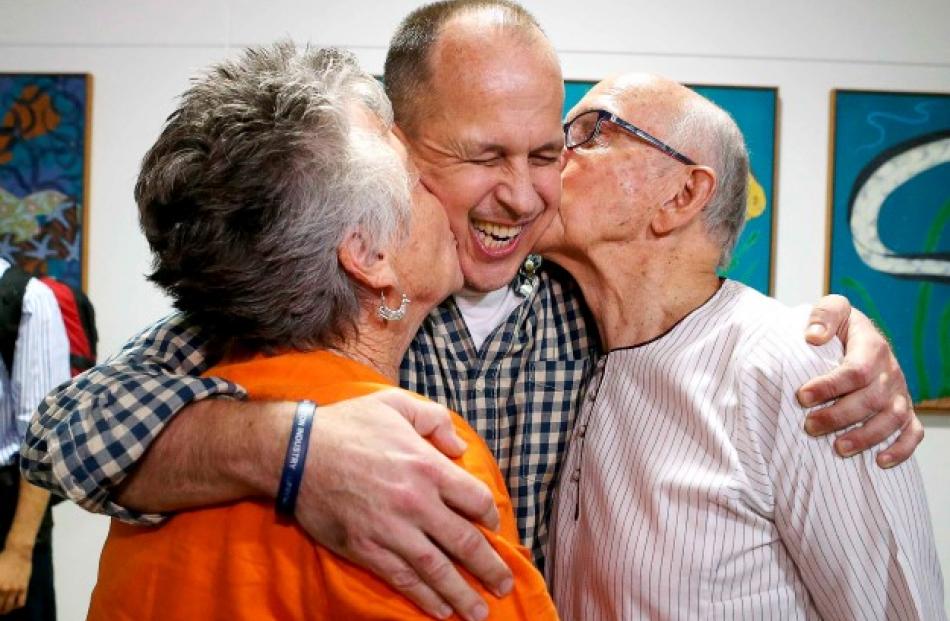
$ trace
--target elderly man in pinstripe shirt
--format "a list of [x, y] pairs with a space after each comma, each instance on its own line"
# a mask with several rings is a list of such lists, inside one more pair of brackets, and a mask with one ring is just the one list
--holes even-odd
[[691, 90], [664, 78], [632, 74], [601, 82], [573, 109], [565, 126], [567, 152], [561, 210], [540, 244], [576, 278], [596, 320], [604, 349], [579, 417], [558, 489], [552, 527], [549, 577], [558, 608], [564, 619], [945, 619], [942, 581], [921, 476], [913, 460], [886, 471], [875, 467], [873, 451], [843, 461], [832, 453], [832, 438], [811, 438], [800, 432], [806, 411], [796, 400], [796, 388], [808, 378], [836, 367], [843, 352], [838, 341], [812, 349], [799, 338], [807, 319], [804, 309], [792, 310], [738, 283], [718, 277], [716, 267], [726, 264], [744, 221], [748, 160], [741, 134], [729, 115]]

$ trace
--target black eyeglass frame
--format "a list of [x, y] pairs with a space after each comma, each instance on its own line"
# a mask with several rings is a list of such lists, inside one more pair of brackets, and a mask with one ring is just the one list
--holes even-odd
[[[695, 161], [650, 134], [610, 112], [602, 109], [584, 111], [563, 124], [566, 148], [572, 150], [585, 144], [597, 137], [600, 133], [602, 122], [608, 121], [661, 151], [667, 155], [686, 165], [696, 165]], [[597, 113], [597, 117], [592, 133], [584, 139], [571, 145], [570, 130], [572, 125], [583, 116]]]

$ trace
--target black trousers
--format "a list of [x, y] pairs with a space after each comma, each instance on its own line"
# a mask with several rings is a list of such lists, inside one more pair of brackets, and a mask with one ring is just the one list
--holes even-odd
[[[5, 615], [0, 615], [0, 621], [55, 621], [56, 615], [52, 558], [52, 517], [51, 508], [47, 507], [34, 547], [32, 571], [29, 584], [26, 605]], [[20, 475], [17, 466], [0, 467], [0, 546], [4, 541], [13, 521], [19, 494]]]

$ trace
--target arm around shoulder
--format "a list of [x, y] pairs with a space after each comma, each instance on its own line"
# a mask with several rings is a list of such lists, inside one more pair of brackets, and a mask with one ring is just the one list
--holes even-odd
[[216, 395], [244, 395], [241, 388], [219, 379], [198, 377], [207, 366], [202, 350], [204, 339], [182, 316], [176, 315], [152, 327], [128, 343], [117, 357], [78, 376], [49, 395], [41, 405], [31, 421], [21, 453], [21, 470], [29, 481], [68, 498], [90, 511], [103, 512], [123, 519], [148, 523], [162, 519], [156, 515], [144, 515], [117, 504], [112, 496], [114, 489], [124, 480], [168, 422], [187, 404]]
[[115, 500], [124, 507], [139, 512], [171, 512], [252, 497], [273, 497], [278, 486], [284, 450], [289, 437], [296, 404], [291, 402], [238, 401], [227, 399], [207, 399], [186, 405], [164, 428], [129, 475], [115, 490]]

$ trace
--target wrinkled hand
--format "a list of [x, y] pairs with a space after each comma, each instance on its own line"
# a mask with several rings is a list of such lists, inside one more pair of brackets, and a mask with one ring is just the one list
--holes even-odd
[[32, 569], [32, 554], [19, 552], [14, 550], [2, 550], [0, 554], [0, 616], [24, 606], [26, 602], [28, 584]]
[[845, 346], [845, 356], [840, 366], [825, 375], [812, 379], [800, 388], [797, 394], [800, 404], [808, 408], [837, 398], [835, 403], [811, 413], [806, 419], [805, 428], [810, 435], [822, 435], [860, 423], [864, 423], [840, 436], [835, 443], [836, 451], [843, 456], [853, 455], [883, 442], [898, 429], [900, 434], [892, 445], [877, 455], [876, 462], [884, 469], [907, 460], [924, 437], [924, 428], [915, 414], [904, 376], [889, 344], [865, 315], [856, 309], [852, 309], [847, 299], [841, 296], [824, 296], [812, 311], [805, 338], [813, 345], [822, 345], [836, 335]]
[[296, 508], [297, 521], [314, 539], [338, 554], [375, 573], [430, 614], [443, 619], [451, 615], [453, 609], [466, 619], [483, 619], [488, 607], [452, 564], [454, 558], [499, 596], [511, 591], [512, 573], [470, 519], [494, 530], [499, 526], [499, 515], [488, 487], [448, 459], [462, 454], [465, 446], [455, 433], [446, 408], [393, 389], [341, 402], [318, 409], [311, 435], [309, 452]]

